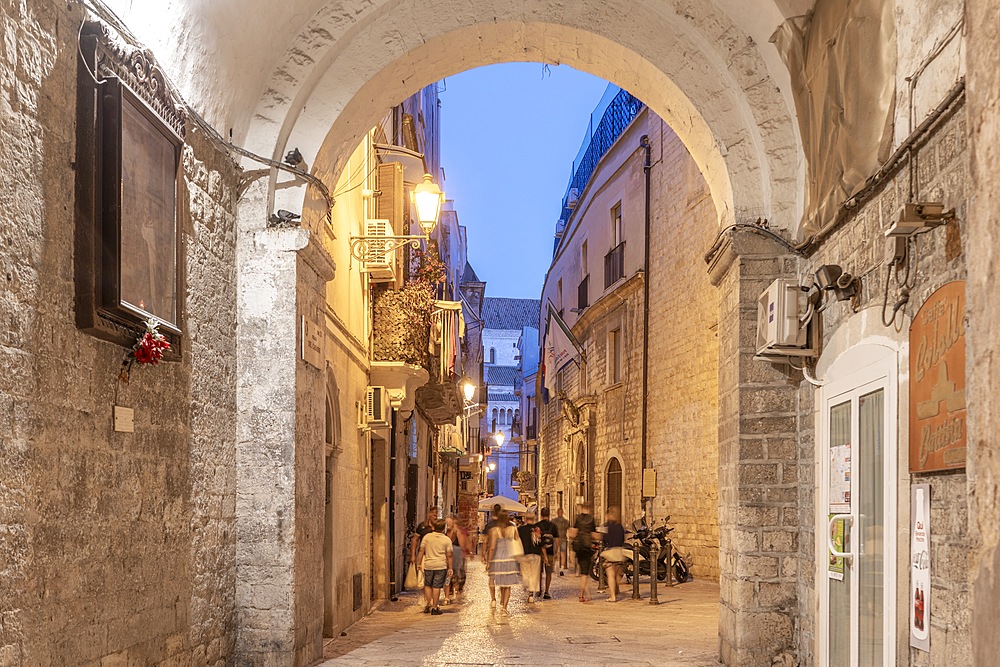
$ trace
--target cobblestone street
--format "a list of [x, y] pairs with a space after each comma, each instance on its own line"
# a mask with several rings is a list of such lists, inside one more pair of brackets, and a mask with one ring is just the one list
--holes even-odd
[[529, 605], [520, 587], [513, 590], [509, 618], [490, 608], [487, 582], [481, 562], [470, 562], [464, 601], [444, 608], [441, 617], [422, 614], [422, 598], [411, 592], [401, 595], [398, 602], [385, 604], [369, 616], [348, 629], [346, 636], [327, 641], [322, 666], [466, 666], [577, 665], [612, 666], [679, 665], [692, 666], [717, 665], [717, 622], [719, 587], [713, 583], [694, 580], [675, 588], [659, 588], [660, 606], [648, 605], [648, 582], [643, 581], [643, 601], [632, 601], [629, 587], [616, 605], [605, 602], [606, 595], [590, 589], [595, 600], [583, 605], [577, 601], [576, 578], [567, 572], [565, 577], [554, 576], [551, 591], [553, 599]]

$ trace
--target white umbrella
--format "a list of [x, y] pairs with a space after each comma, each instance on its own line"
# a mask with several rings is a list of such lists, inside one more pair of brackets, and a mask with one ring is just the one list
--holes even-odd
[[495, 496], [480, 501], [478, 506], [479, 510], [488, 512], [493, 510], [494, 505], [499, 504], [501, 508], [509, 512], [518, 512], [522, 513], [528, 511], [526, 506], [514, 500], [504, 496]]

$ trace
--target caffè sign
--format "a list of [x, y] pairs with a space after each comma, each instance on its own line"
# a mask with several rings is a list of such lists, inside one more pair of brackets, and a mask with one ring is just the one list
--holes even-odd
[[965, 281], [956, 281], [944, 285], [931, 295], [916, 314], [910, 329], [909, 449], [910, 453], [909, 469], [911, 473], [958, 469], [965, 468], [967, 441], [966, 415], [965, 336]]

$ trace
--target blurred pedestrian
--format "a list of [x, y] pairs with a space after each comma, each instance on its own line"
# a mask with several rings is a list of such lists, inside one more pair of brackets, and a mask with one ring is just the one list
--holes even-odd
[[508, 513], [501, 509], [497, 516], [496, 525], [491, 528], [488, 536], [486, 556], [491, 584], [500, 588], [500, 597], [501, 613], [505, 616], [509, 616], [508, 605], [510, 597], [510, 587], [518, 582], [518, 566], [515, 560], [515, 550], [512, 543], [520, 538], [517, 531], [511, 524]]
[[553, 521], [558, 530], [558, 536], [561, 538], [558, 545], [559, 567], [559, 576], [563, 576], [567, 565], [567, 561], [568, 549], [570, 540], [566, 536], [570, 527], [568, 519], [565, 518], [563, 509], [560, 506], [557, 510], [557, 516]]
[[542, 542], [541, 531], [535, 522], [535, 515], [529, 512], [524, 518], [524, 525], [518, 527], [518, 534], [522, 544], [524, 554], [518, 559], [520, 568], [522, 585], [527, 593], [529, 604], [534, 602], [536, 593], [540, 597], [540, 578], [542, 555]]
[[591, 509], [589, 503], [581, 503], [578, 508], [578, 512], [573, 525], [568, 531], [568, 535], [573, 541], [573, 549], [577, 564], [579, 584], [579, 602], [589, 602], [588, 584], [594, 551], [593, 542], [602, 539], [596, 531], [596, 526], [594, 518], [590, 513]]
[[445, 584], [445, 597], [442, 603], [446, 605], [457, 601], [458, 594], [464, 589], [466, 574], [465, 552], [468, 551], [468, 538], [456, 515], [451, 515], [446, 520], [445, 535], [451, 540], [453, 547], [453, 566], [454, 572], [450, 580]]
[[549, 592], [556, 559], [559, 552], [559, 545], [562, 534], [555, 523], [549, 519], [550, 515], [550, 508], [542, 508], [541, 513], [542, 520], [536, 524], [541, 532], [542, 546], [542, 564], [545, 575], [545, 581], [542, 599], [552, 599]]
[[[410, 546], [410, 562], [416, 565], [419, 546], [422, 540], [425, 536], [433, 531], [433, 527], [438, 518], [436, 506], [428, 507], [424, 521], [418, 524], [414, 530]], [[424, 582], [420, 582], [418, 577], [418, 586], [424, 590], [425, 608], [429, 608], [431, 601]]]
[[625, 531], [619, 520], [619, 512], [617, 507], [610, 507], [606, 514], [606, 520], [602, 533], [603, 548], [601, 556], [606, 571], [609, 593], [608, 602], [616, 602], [619, 586], [619, 580], [621, 572], [621, 565], [624, 559], [623, 547], [625, 542]]
[[453, 574], [453, 550], [451, 541], [444, 533], [446, 522], [442, 519], [437, 519], [433, 526], [433, 532], [429, 533], [422, 539], [417, 558], [417, 569], [424, 573], [424, 581], [425, 599], [429, 599], [429, 604], [425, 607], [424, 612], [434, 615], [440, 615], [439, 600], [447, 578]]
[[[501, 505], [498, 503], [493, 506], [491, 515], [491, 519], [485, 526], [483, 531], [486, 548], [483, 555], [483, 559], [486, 564], [488, 569], [489, 558], [488, 557], [488, 549], [491, 531], [497, 524], [498, 516], [502, 509]], [[491, 598], [490, 607], [493, 608], [496, 606], [496, 588], [493, 577], [491, 575], [488, 579], [488, 584]]]

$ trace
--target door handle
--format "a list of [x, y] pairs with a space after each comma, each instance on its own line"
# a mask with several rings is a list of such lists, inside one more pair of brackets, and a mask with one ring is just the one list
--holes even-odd
[[[836, 549], [832, 539], [833, 528], [836, 521], [844, 521], [853, 527], [854, 517], [852, 514], [834, 514], [829, 518], [827, 536], [829, 553], [833, 556], [846, 559], [847, 563], [853, 565], [853, 561], [854, 557], [853, 552], [841, 552]], [[847, 532], [845, 529], [845, 543], [847, 543]]]

